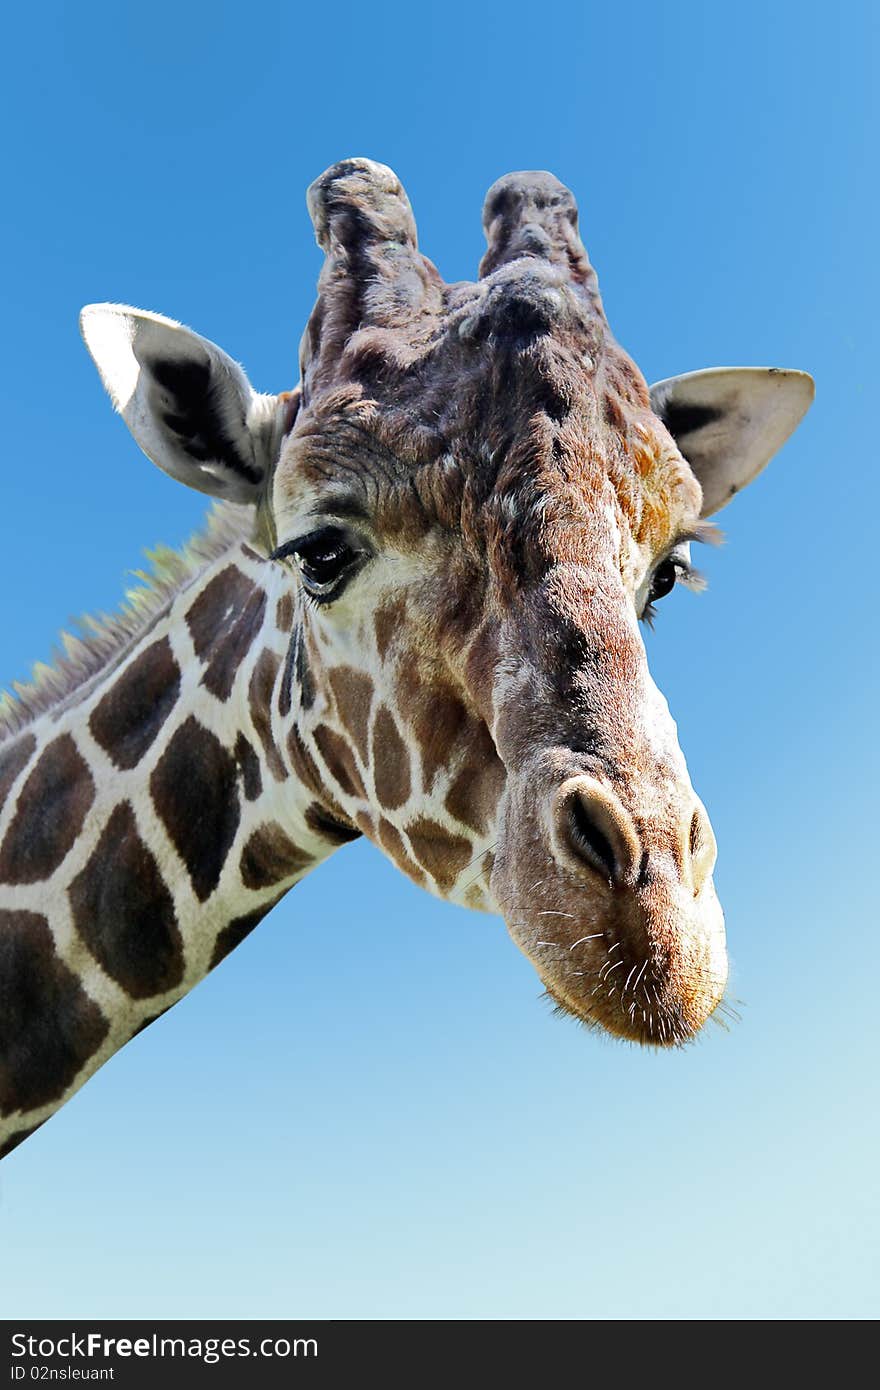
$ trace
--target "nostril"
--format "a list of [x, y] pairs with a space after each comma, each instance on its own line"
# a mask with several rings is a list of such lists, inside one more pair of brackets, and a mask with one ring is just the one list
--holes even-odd
[[702, 823], [699, 811], [695, 810], [692, 817], [689, 838], [689, 849], [692, 860], [697, 856], [703, 844], [703, 838]]
[[570, 843], [576, 854], [599, 872], [611, 883], [618, 879], [618, 865], [614, 849], [608, 835], [598, 822], [596, 808], [589, 808], [579, 793], [571, 798], [568, 809]]
[[612, 790], [594, 778], [584, 775], [568, 778], [558, 789], [552, 800], [552, 833], [557, 855], [572, 868], [572, 859], [582, 868], [587, 867], [612, 887], [634, 886], [643, 848], [628, 812]]
[[690, 870], [694, 898], [698, 897], [710, 876], [714, 867], [717, 852], [714, 835], [705, 811], [699, 804], [693, 812], [690, 824], [688, 843]]

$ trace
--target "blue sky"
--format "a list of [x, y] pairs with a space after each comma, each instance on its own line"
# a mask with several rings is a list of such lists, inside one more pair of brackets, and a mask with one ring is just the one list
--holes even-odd
[[653, 1055], [599, 1039], [551, 1016], [501, 922], [442, 905], [412, 886], [368, 845], [350, 846], [305, 881], [207, 983], [109, 1063], [55, 1119], [0, 1167], [0, 1316], [839, 1318], [877, 1315], [878, 1244], [876, 1059], [877, 587], [877, 9], [865, 4], [608, 4], [401, 6], [172, 3], [47, 3], [7, 15], [0, 87], [6, 214], [0, 226], [4, 448], [0, 580], [3, 680], [24, 676], [72, 614], [113, 607], [146, 545], [182, 540], [204, 507], [141, 457], [104, 397], [75, 326], [83, 302], [118, 299], [167, 313], [220, 342], [266, 391], [293, 386], [298, 341], [321, 264], [303, 202], [307, 183], [338, 157], [364, 153], [394, 166], [409, 190], [424, 248], [448, 279], [473, 276], [481, 252], [480, 207], [487, 186], [509, 169], [548, 167], [573, 188], [613, 329], [651, 380], [708, 365], [769, 364], [810, 369], [818, 382], [814, 411], [768, 472], [723, 514], [727, 546], [702, 558], [710, 591], [668, 599], [647, 648], [720, 843], [718, 874], [743, 1022], [676, 1055]]

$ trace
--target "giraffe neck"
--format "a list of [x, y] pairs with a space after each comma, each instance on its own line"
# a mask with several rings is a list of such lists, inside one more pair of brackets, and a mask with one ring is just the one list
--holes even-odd
[[185, 994], [245, 937], [281, 896], [334, 848], [358, 834], [326, 797], [297, 731], [299, 622], [293, 599], [275, 568], [243, 542], [236, 542], [174, 596], [102, 670], [0, 745], [0, 1157], [38, 1127], [112, 1054]]

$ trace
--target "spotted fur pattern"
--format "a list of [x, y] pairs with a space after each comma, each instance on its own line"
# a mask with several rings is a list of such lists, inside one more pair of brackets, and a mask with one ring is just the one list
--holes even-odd
[[[651, 404], [642, 375], [610, 335], [570, 193], [548, 175], [512, 175], [490, 191], [484, 215], [489, 246], [477, 283], [447, 286], [418, 250], [410, 206], [392, 171], [358, 159], [332, 167], [310, 190], [310, 209], [327, 259], [302, 347], [300, 390], [282, 398], [286, 434], [270, 473], [248, 507], [226, 506], [184, 558], [163, 557], [158, 581], [134, 595], [122, 620], [70, 641], [65, 658], [6, 710], [0, 762], [0, 1141], [7, 1152], [46, 1120], [115, 1050], [166, 1010], [227, 955], [314, 864], [362, 833], [418, 884], [454, 903], [501, 913], [553, 998], [567, 1013], [644, 1043], [678, 1043], [693, 1035], [720, 1001], [726, 975], [723, 926], [710, 881], [715, 842], [692, 790], [667, 706], [651, 681], [636, 618], [653, 566], [698, 521], [701, 488]], [[328, 522], [354, 536], [364, 563], [332, 604], [309, 600], [300, 579], [295, 539]], [[185, 471], [187, 440], [223, 448], [201, 399], [196, 435], [175, 412], [175, 475]]]
[[[0, 743], [0, 974], [4, 1005], [0, 1030], [0, 1137], [9, 1150], [41, 1124], [121, 1045], [158, 1017], [232, 950], [291, 886], [332, 851], [366, 831], [421, 885], [480, 906], [480, 890], [463, 872], [474, 856], [480, 809], [452, 785], [469, 779], [464, 757], [413, 763], [399, 729], [410, 732], [399, 712], [373, 700], [371, 678], [343, 664], [330, 667], [320, 699], [309, 698], [315, 725], [303, 727], [303, 683], [285, 684], [290, 654], [311, 641], [303, 625], [303, 603], [283, 573], [241, 541], [206, 566], [103, 673]], [[382, 812], [386, 808], [409, 819], [410, 833], [398, 831]], [[452, 736], [455, 711], [449, 711], [440, 733]]]

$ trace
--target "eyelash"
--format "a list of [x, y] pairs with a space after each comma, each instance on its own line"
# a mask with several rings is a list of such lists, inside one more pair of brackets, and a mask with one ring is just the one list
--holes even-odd
[[[316, 609], [332, 602], [339, 597], [356, 570], [366, 561], [368, 554], [344, 529], [335, 525], [326, 525], [304, 536], [282, 543], [270, 555], [273, 560], [293, 560], [299, 572], [304, 601]], [[320, 568], [329, 564], [330, 570], [325, 579], [320, 578]], [[334, 568], [334, 562], [338, 562], [338, 568]], [[313, 553], [309, 559], [310, 549]]]
[[[707, 581], [703, 573], [684, 558], [675, 558], [674, 552], [665, 559], [672, 560], [677, 570], [674, 587], [680, 585], [695, 592], [701, 592], [707, 585]], [[660, 600], [653, 600], [649, 599], [644, 607], [639, 620], [652, 631], [657, 617], [657, 606]], [[693, 540], [702, 540], [701, 536], [692, 536]]]
[[[341, 573], [342, 587], [345, 583], [345, 568], [352, 572], [359, 555], [364, 556], [365, 552], [353, 548], [350, 541], [339, 528], [331, 526], [321, 528], [305, 537], [284, 543], [275, 549], [270, 558], [274, 560], [290, 559], [299, 560], [303, 599], [316, 610], [339, 595], [339, 588], [329, 591], [325, 597], [310, 591], [303, 570], [308, 567], [302, 556], [310, 545], [323, 540], [329, 542], [332, 537], [338, 537], [336, 544], [349, 552], [351, 560]], [[652, 575], [652, 586], [664, 567], [671, 564], [674, 571], [673, 583], [655, 598], [648, 597], [639, 619], [652, 630], [657, 616], [657, 602], [679, 584], [697, 592], [706, 586], [703, 574], [691, 564], [688, 558], [672, 549], [657, 565]], [[702, 540], [704, 536], [696, 534], [680, 539], [677, 544], [680, 548], [690, 540]]]

